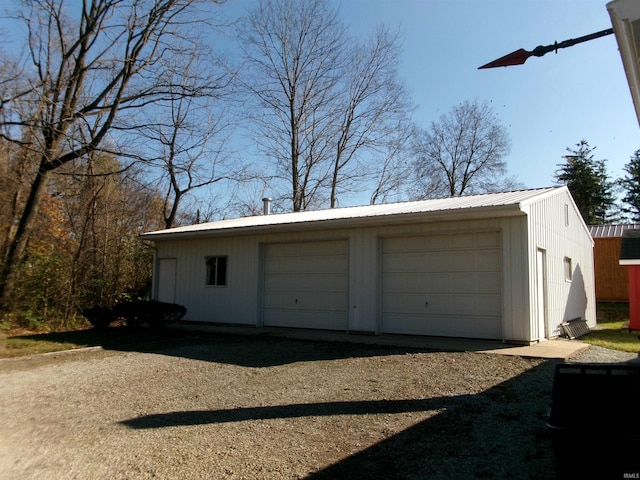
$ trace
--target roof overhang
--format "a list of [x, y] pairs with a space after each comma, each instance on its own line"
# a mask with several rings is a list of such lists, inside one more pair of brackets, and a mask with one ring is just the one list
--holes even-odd
[[640, 2], [637, 0], [615, 0], [607, 3], [607, 9], [609, 13], [619, 49], [634, 105], [639, 124], [640, 124]]
[[226, 228], [221, 224], [225, 222], [218, 223], [222, 228], [207, 228], [205, 224], [199, 229], [194, 225], [184, 230], [174, 229], [140, 234], [140, 239], [154, 241], [192, 239], [207, 237], [235, 236], [265, 233], [285, 233], [299, 231], [325, 231], [329, 229], [356, 228], [401, 225], [413, 223], [427, 223], [439, 221], [461, 221], [482, 218], [499, 218], [527, 215], [518, 205], [506, 205], [477, 207], [458, 210], [443, 210], [435, 211], [389, 214], [357, 217], [309, 219], [304, 221], [279, 222], [277, 217], [292, 216], [297, 214], [268, 215], [271, 218], [256, 217], [257, 221], [262, 218], [266, 222], [253, 225], [247, 225], [235, 226], [231, 224]]

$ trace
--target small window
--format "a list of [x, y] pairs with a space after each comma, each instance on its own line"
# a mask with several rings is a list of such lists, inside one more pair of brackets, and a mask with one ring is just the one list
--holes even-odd
[[564, 214], [565, 226], [567, 226], [568, 227], [570, 223], [569, 210], [569, 206], [568, 204], [564, 204]]
[[571, 280], [572, 282], [572, 262], [571, 258], [567, 257], [564, 257], [564, 266], [565, 280], [570, 282]]
[[226, 286], [227, 278], [226, 280], [227, 272], [227, 256], [218, 256], [216, 257], [208, 257], [206, 260], [206, 285], [211, 286]]

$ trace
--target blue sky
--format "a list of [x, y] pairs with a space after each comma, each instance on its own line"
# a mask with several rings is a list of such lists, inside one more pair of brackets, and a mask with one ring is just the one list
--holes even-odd
[[607, 159], [608, 173], [615, 178], [621, 176], [623, 166], [640, 144], [639, 128], [615, 39], [612, 35], [530, 59], [524, 65], [478, 71], [477, 67], [520, 48], [527, 50], [596, 32], [611, 27], [605, 1], [592, 0], [483, 0], [336, 0], [344, 20], [356, 35], [365, 35], [377, 22], [400, 27], [404, 37], [404, 49], [401, 74], [412, 93], [418, 107], [414, 115], [416, 123], [426, 126], [460, 102], [476, 98], [490, 103], [509, 132], [512, 142], [511, 152], [507, 159], [510, 172], [530, 188], [553, 185], [557, 164], [562, 163], [566, 148], [585, 138], [595, 148], [596, 159]]
[[615, 178], [623, 175], [622, 168], [636, 149], [640, 149], [640, 132], [614, 35], [608, 36], [527, 60], [523, 66], [478, 70], [477, 67], [520, 48], [527, 50], [596, 32], [611, 27], [605, 1], [591, 0], [344, 0], [336, 0], [344, 20], [356, 35], [365, 35], [377, 22], [400, 27], [404, 37], [404, 50], [401, 73], [418, 106], [413, 119], [425, 127], [461, 101], [476, 98], [490, 103], [510, 133], [512, 148], [507, 160], [510, 172], [530, 188], [553, 185], [557, 164], [562, 163], [566, 148], [585, 138], [595, 148], [596, 159], [607, 159], [608, 173]]
[[[476, 99], [489, 102], [510, 134], [512, 148], [507, 160], [510, 173], [528, 188], [554, 185], [554, 174], [567, 148], [585, 138], [595, 148], [596, 159], [607, 159], [608, 174], [613, 178], [623, 176], [622, 168], [636, 149], [640, 149], [640, 132], [614, 35], [609, 36], [550, 53], [540, 58], [531, 58], [522, 66], [482, 70], [477, 67], [520, 48], [531, 50], [537, 46], [578, 37], [611, 27], [605, 0], [330, 0], [339, 8], [342, 19], [354, 36], [365, 37], [379, 23], [399, 28], [404, 39], [401, 74], [417, 105], [413, 120], [424, 128], [464, 100]], [[222, 11], [232, 19], [254, 4], [255, 0], [228, 0]], [[366, 203], [368, 198], [349, 203]]]

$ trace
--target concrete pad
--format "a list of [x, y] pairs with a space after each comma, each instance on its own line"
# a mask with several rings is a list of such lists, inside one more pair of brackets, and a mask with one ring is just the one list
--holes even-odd
[[380, 335], [352, 334], [341, 332], [305, 329], [243, 326], [224, 326], [207, 324], [181, 323], [171, 327], [215, 334], [254, 335], [313, 341], [321, 341], [340, 342], [401, 347], [439, 351], [458, 351], [517, 356], [531, 358], [566, 360], [588, 349], [590, 345], [575, 340], [559, 339], [553, 339], [527, 346], [507, 344], [497, 341], [473, 339], [384, 334]]
[[508, 348], [497, 350], [487, 350], [483, 353], [492, 353], [506, 355], [515, 355], [523, 357], [551, 359], [567, 360], [572, 357], [590, 348], [589, 344], [584, 343], [574, 340], [554, 339], [527, 346], [515, 346]]

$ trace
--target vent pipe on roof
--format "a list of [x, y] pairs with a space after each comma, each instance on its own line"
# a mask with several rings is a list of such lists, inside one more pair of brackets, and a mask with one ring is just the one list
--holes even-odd
[[263, 203], [263, 214], [266, 215], [270, 215], [271, 213], [271, 206], [272, 198], [266, 197], [262, 199]]

